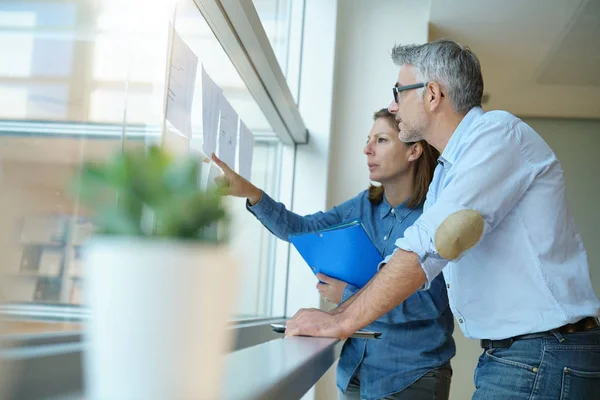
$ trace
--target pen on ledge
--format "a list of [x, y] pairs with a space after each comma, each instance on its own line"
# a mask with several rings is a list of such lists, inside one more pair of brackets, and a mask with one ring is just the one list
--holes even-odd
[[[377, 339], [381, 337], [382, 333], [380, 332], [368, 331], [363, 330], [359, 330], [349, 337], [352, 338]], [[285, 333], [286, 325], [282, 324], [272, 324], [270, 325], [273, 331], [279, 333]]]

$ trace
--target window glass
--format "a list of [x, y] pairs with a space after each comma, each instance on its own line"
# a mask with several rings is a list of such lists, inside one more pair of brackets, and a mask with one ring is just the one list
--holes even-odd
[[295, 100], [298, 101], [298, 89], [300, 76], [300, 68], [302, 53], [302, 42], [304, 19], [304, 0], [253, 0], [253, 3], [282, 71], [287, 80], [288, 85]]
[[[9, 302], [80, 305], [82, 300], [81, 283], [84, 278], [81, 265], [82, 249], [93, 227], [89, 215], [69, 189], [83, 161], [102, 160], [123, 148], [141, 147], [160, 142], [165, 88], [165, 70], [170, 26], [168, 2], [152, 2], [136, 0], [81, 0], [31, 1], [6, 0], [0, 4], [0, 51], [11, 56], [0, 59], [0, 268], [9, 276], [0, 285], [0, 296]], [[210, 76], [223, 90], [224, 95], [255, 136], [252, 181], [277, 199], [279, 195], [281, 145], [266, 118], [192, 0], [185, 0], [178, 5], [174, 28], [196, 54]], [[240, 260], [242, 273], [237, 312], [238, 318], [271, 317], [274, 237], [245, 209], [245, 199], [228, 198], [232, 219], [231, 247]], [[191, 150], [197, 153], [201, 147], [202, 127], [199, 102], [193, 104]], [[201, 98], [200, 76], [198, 72], [195, 98]]]

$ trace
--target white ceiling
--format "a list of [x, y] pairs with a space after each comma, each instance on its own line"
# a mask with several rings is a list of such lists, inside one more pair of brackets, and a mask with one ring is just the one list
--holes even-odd
[[430, 40], [438, 38], [450, 38], [472, 48], [480, 58], [485, 82], [485, 92], [491, 96], [484, 108], [488, 109], [504, 109], [522, 117], [600, 118], [600, 0], [432, 0], [431, 5], [429, 33]]

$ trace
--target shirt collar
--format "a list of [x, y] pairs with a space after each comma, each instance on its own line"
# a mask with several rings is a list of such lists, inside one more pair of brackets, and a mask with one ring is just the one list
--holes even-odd
[[445, 148], [440, 157], [440, 159], [443, 163], [448, 162], [451, 164], [455, 164], [456, 158], [462, 137], [469, 128], [475, 119], [484, 114], [484, 112], [481, 107], [473, 107], [463, 118], [454, 132], [451, 136]]
[[[384, 195], [379, 207], [379, 212], [381, 220], [386, 217], [391, 213], [394, 214], [397, 219], [402, 220], [410, 213], [411, 209], [406, 206], [406, 202], [403, 202], [395, 207], [391, 207]], [[392, 212], [393, 209], [393, 213]]]

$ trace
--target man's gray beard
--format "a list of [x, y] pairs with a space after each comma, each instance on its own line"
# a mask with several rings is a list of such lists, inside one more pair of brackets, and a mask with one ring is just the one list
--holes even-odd
[[[422, 136], [414, 131], [410, 130], [404, 130], [406, 131], [401, 131], [399, 136], [400, 140], [406, 143], [419, 142], [417, 141], [423, 140]], [[407, 136], [402, 133], [408, 133], [408, 136]]]

